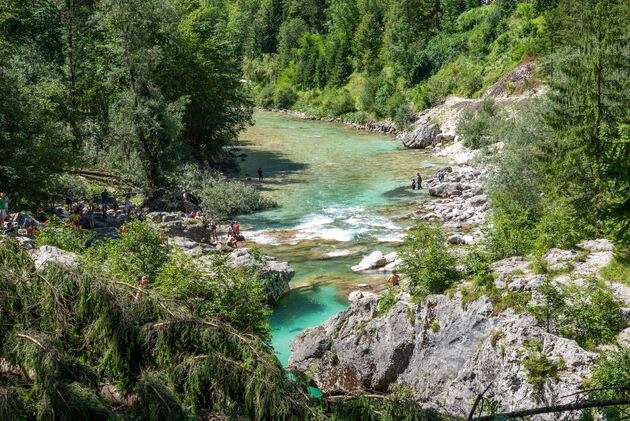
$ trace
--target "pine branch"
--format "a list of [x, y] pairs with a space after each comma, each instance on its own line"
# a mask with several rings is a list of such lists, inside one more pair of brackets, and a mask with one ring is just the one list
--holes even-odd
[[40, 342], [34, 338], [25, 334], [17, 333], [16, 336], [30, 341], [35, 344], [48, 354], [49, 351], [47, 347], [46, 347]]
[[205, 321], [189, 319], [177, 319], [175, 320], [170, 320], [153, 324], [151, 327], [157, 329], [167, 326], [178, 324], [194, 324], [201, 325], [223, 330], [227, 333], [240, 339], [243, 343], [249, 347], [259, 360], [265, 365], [271, 367], [266, 361], [250, 343], [245, 337], [238, 333], [228, 328], [224, 328], [229, 325], [221, 326], [215, 323]]

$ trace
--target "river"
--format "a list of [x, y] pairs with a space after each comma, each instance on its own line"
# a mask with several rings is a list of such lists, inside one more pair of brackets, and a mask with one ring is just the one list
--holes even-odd
[[[280, 361], [286, 366], [290, 355], [289, 344], [298, 333], [307, 328], [321, 324], [331, 316], [347, 307], [347, 295], [358, 283], [368, 283], [376, 290], [383, 289], [386, 276], [381, 274], [356, 274], [349, 269], [363, 257], [376, 249], [386, 252], [393, 250], [402, 240], [414, 202], [426, 198], [426, 190], [411, 191], [411, 178], [418, 171], [424, 176], [436, 171], [441, 162], [418, 150], [406, 150], [396, 138], [357, 131], [345, 125], [306, 120], [280, 113], [256, 112], [254, 125], [241, 135], [239, 148], [246, 156], [240, 160], [240, 177], [260, 185], [263, 192], [279, 204], [277, 208], [240, 217], [239, 221], [249, 245], [256, 243], [267, 253], [290, 263], [297, 273], [291, 283], [291, 291], [277, 302], [269, 323], [273, 331], [272, 344]], [[261, 167], [265, 178], [261, 184], [257, 180], [257, 169]]]

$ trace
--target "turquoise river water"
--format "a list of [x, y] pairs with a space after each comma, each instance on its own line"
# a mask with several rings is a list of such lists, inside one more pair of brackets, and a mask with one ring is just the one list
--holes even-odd
[[373, 250], [391, 251], [400, 243], [413, 203], [426, 197], [426, 191], [412, 191], [410, 185], [413, 176], [418, 170], [424, 176], [435, 171], [441, 163], [420, 151], [404, 149], [400, 141], [392, 137], [364, 133], [343, 125], [305, 120], [278, 113], [259, 112], [255, 114], [255, 125], [241, 135], [239, 149], [248, 156], [240, 161], [241, 171], [239, 177], [257, 183], [257, 169], [261, 167], [265, 176], [260, 188], [278, 203], [279, 207], [238, 218], [248, 244], [255, 243], [281, 261], [287, 260], [297, 273], [291, 283], [291, 291], [277, 302], [270, 322], [273, 332], [272, 344], [281, 362], [286, 365], [290, 355], [289, 344], [300, 331], [315, 326], [347, 307], [347, 295], [358, 283], [367, 283], [377, 290], [384, 288], [385, 274], [355, 274], [349, 269]]

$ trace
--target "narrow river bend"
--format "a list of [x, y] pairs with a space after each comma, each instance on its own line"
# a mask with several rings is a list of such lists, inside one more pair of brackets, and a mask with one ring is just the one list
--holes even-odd
[[280, 361], [286, 366], [290, 353], [289, 344], [298, 333], [309, 327], [316, 326], [347, 307], [347, 295], [358, 283], [368, 283], [376, 290], [382, 289], [386, 276], [381, 274], [355, 274], [349, 269], [373, 250], [391, 251], [400, 243], [414, 202], [426, 197], [426, 190], [411, 191], [411, 179], [417, 170], [424, 176], [436, 171], [441, 162], [418, 150], [406, 150], [398, 140], [391, 137], [360, 132], [344, 125], [304, 120], [285, 114], [256, 112], [254, 125], [241, 135], [239, 148], [246, 156], [240, 162], [241, 172], [239, 177], [257, 183], [257, 171], [260, 166], [265, 176], [260, 188], [278, 203], [278, 208], [240, 217], [239, 221], [248, 244], [256, 243], [269, 254], [289, 262], [297, 273], [291, 283], [291, 291], [277, 302], [269, 323], [274, 331], [272, 343]]

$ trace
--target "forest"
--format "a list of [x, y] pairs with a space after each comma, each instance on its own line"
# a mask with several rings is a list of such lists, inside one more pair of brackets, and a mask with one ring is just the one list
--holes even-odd
[[[75, 175], [101, 174], [120, 189], [147, 198], [160, 188], [189, 185], [215, 215], [238, 214], [274, 206], [252, 187], [227, 180], [222, 171], [234, 167], [228, 151], [243, 130], [252, 123], [253, 108], [298, 110], [307, 114], [358, 122], [391, 120], [400, 131], [410, 130], [418, 111], [441, 104], [448, 95], [479, 99], [486, 89], [521, 64], [536, 60], [540, 65], [530, 83], [545, 85], [548, 93], [515, 110], [501, 110], [490, 100], [464, 115], [457, 130], [465, 146], [476, 151], [489, 170], [483, 186], [493, 208], [484, 243], [463, 273], [455, 270], [455, 259], [443, 253], [441, 233], [420, 227], [406, 239], [405, 273], [430, 293], [443, 293], [461, 276], [479, 279], [478, 295], [488, 292], [488, 263], [510, 256], [532, 254], [538, 260], [550, 247], [571, 248], [584, 239], [607, 237], [617, 244], [609, 279], [630, 278], [630, 58], [629, 3], [622, 0], [497, 0], [489, 3], [469, 0], [0, 0], [0, 190], [11, 193], [13, 208], [38, 212], [41, 204], [60, 198], [64, 190], [93, 194]], [[26, 252], [13, 241], [0, 241], [0, 419], [205, 419], [223, 413], [236, 419], [449, 419], [419, 407], [404, 388], [388, 396], [311, 397], [308, 379], [290, 377], [274, 355], [259, 274], [217, 266], [212, 274], [200, 273], [195, 261], [155, 241], [162, 235], [148, 224], [136, 223], [124, 238], [86, 249], [80, 240], [81, 266], [71, 269], [57, 265], [38, 271]], [[599, 363], [593, 386], [627, 380], [628, 350]], [[152, 268], [156, 286], [139, 302], [129, 301], [136, 265]], [[610, 320], [603, 313], [592, 337], [573, 336], [584, 343], [600, 345], [615, 335], [600, 326]], [[235, 202], [214, 204], [215, 197], [227, 197], [226, 189], [239, 189]], [[207, 160], [213, 172], [201, 172], [198, 167]], [[598, 299], [617, 310], [607, 295]], [[501, 154], [488, 147], [501, 142]], [[106, 399], [103, 387], [115, 390]], [[562, 308], [573, 316], [581, 310]]]

